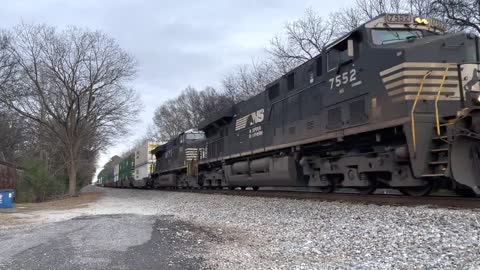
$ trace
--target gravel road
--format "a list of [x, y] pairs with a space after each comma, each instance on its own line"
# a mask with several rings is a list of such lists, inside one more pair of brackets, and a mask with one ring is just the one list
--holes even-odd
[[[101, 189], [107, 194], [100, 200], [84, 208], [69, 210], [43, 210], [32, 213], [28, 218], [34, 225], [6, 228], [0, 231], [0, 269], [236, 269], [480, 269], [480, 212], [475, 210], [434, 209], [426, 207], [407, 207], [366, 205], [273, 198], [245, 197], [146, 190]], [[89, 187], [92, 192], [100, 188]]]

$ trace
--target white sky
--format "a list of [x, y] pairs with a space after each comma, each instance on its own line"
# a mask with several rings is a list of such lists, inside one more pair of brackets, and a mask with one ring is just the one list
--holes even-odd
[[112, 156], [128, 149], [135, 140], [143, 135], [152, 118], [155, 108], [164, 101], [177, 95], [181, 90], [190, 85], [200, 90], [207, 86], [219, 86], [222, 76], [239, 64], [250, 63], [251, 59], [264, 56], [264, 50], [273, 36], [281, 31], [285, 22], [294, 20], [302, 16], [305, 10], [310, 7], [324, 16], [350, 4], [353, 0], [320, 1], [302, 0], [225, 1], [219, 0], [190, 1], [118, 0], [82, 0], [78, 1], [42, 0], [2, 1], [0, 8], [0, 27], [8, 28], [23, 21], [29, 23], [45, 23], [62, 28], [68, 25], [74, 25], [102, 31], [115, 38], [123, 48], [132, 54], [138, 60], [138, 75], [132, 85], [142, 97], [143, 109], [139, 121], [131, 127], [131, 134], [125, 135], [119, 134], [120, 142], [110, 147], [108, 151], [101, 156], [99, 166], [103, 166]]

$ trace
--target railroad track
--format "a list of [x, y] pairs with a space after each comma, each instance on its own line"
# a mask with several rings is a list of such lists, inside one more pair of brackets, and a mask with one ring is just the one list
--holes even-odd
[[350, 193], [346, 192], [340, 193], [331, 193], [327, 194], [319, 192], [309, 191], [287, 190], [260, 190], [256, 191], [250, 190], [230, 190], [180, 189], [173, 189], [174, 192], [185, 192], [207, 194], [216, 194], [234, 196], [261, 197], [272, 198], [284, 198], [302, 200], [310, 200], [336, 202], [341, 202], [359, 204], [389, 205], [396, 206], [425, 206], [435, 208], [468, 209], [480, 209], [480, 198], [468, 198], [456, 196], [438, 196], [414, 197], [402, 195], [384, 194], [362, 195], [355, 193]]

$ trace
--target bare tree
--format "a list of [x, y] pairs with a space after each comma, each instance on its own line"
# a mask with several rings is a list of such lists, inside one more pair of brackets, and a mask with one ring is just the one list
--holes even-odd
[[8, 35], [11, 39], [5, 50], [15, 63], [18, 71], [15, 81], [11, 86], [0, 85], [0, 102], [24, 117], [41, 125], [54, 138], [58, 140], [65, 160], [69, 181], [69, 194], [74, 195], [76, 191], [77, 174], [82, 152], [86, 144], [97, 141], [108, 141], [122, 132], [135, 115], [137, 97], [134, 91], [125, 85], [135, 75], [135, 63], [131, 56], [121, 49], [115, 41], [102, 33], [71, 27], [64, 31], [43, 25], [29, 25], [23, 24], [18, 26]]
[[223, 78], [222, 82], [224, 91], [229, 98], [235, 102], [245, 100], [265, 90], [265, 86], [281, 75], [278, 73], [274, 64], [265, 60], [259, 61], [252, 60], [251, 65], [239, 65]]
[[153, 123], [148, 125], [147, 129], [143, 135], [140, 140], [143, 140], [147, 141], [149, 140], [157, 142], [162, 142], [164, 138], [165, 139], [164, 135], [162, 138], [162, 133], [155, 123]]
[[460, 31], [464, 30], [473, 31], [480, 35], [480, 1], [476, 0], [437, 0], [433, 2], [436, 14], [446, 19], [448, 24], [456, 28], [456, 30]]
[[386, 13], [401, 13], [405, 11], [406, 1], [398, 0], [356, 0], [356, 5], [355, 5], [359, 15], [361, 16], [364, 21], [375, 18], [377, 16]]
[[9, 44], [11, 43], [11, 37], [8, 33], [0, 32], [0, 86], [5, 87], [10, 87], [10, 86], [15, 78], [15, 73], [16, 75], [17, 69], [15, 63], [8, 51]]
[[181, 114], [179, 113], [180, 109], [178, 108], [175, 100], [169, 100], [159, 106], [155, 111], [153, 119], [154, 123], [158, 130], [159, 136], [162, 140], [168, 140], [189, 128], [188, 120]]
[[155, 127], [155, 131], [158, 135], [157, 139], [165, 141], [170, 139], [179, 134], [189, 129], [197, 127], [200, 122], [214, 116], [227, 107], [231, 106], [232, 102], [226, 95], [218, 93], [214, 88], [208, 87], [201, 91], [199, 91], [192, 87], [186, 87], [177, 98], [169, 100], [162, 104], [156, 109], [153, 120]]
[[[0, 157], [13, 162], [17, 159], [18, 153], [22, 147], [22, 145], [26, 143], [28, 121], [10, 110], [7, 107], [0, 103]], [[11, 41], [11, 36], [4, 32], [0, 32], [0, 88], [11, 88], [16, 78], [15, 78], [18, 70], [15, 61], [9, 53], [8, 48]]]
[[29, 125], [28, 120], [21, 117], [17, 114], [10, 111], [0, 105], [0, 159], [4, 158], [9, 161], [14, 162], [20, 157], [22, 151], [27, 147], [29, 140]]
[[[405, 5], [406, 9], [406, 13], [409, 13], [414, 15], [425, 16], [435, 17], [438, 16], [435, 5], [434, 4], [434, 0], [407, 0]], [[443, 19], [442, 15], [439, 19]]]
[[355, 6], [353, 7], [344, 8], [339, 11], [335, 12], [330, 15], [332, 21], [336, 26], [337, 31], [342, 35], [346, 34], [355, 29], [364, 23], [369, 19]]
[[[331, 15], [331, 19], [337, 27], [336, 30], [343, 34], [350, 32], [364, 23], [384, 13], [402, 13], [406, 12], [405, 6], [407, 6], [406, 1], [398, 0], [356, 0], [353, 6], [339, 10]], [[416, 1], [418, 0], [411, 0]]]
[[433, 16], [443, 18], [437, 11], [437, 9], [434, 4], [434, 0], [356, 0], [355, 4], [351, 7], [343, 9], [337, 12], [331, 13], [332, 21], [338, 26], [337, 30], [342, 34], [350, 32], [364, 23], [382, 14], [389, 13], [406, 13], [423, 16]]
[[279, 68], [282, 73], [287, 72], [300, 64], [313, 58], [317, 55], [322, 52], [328, 43], [338, 36], [338, 32], [336, 26], [332, 21], [324, 19], [316, 12], [312, 9], [307, 9], [303, 17], [293, 22], [285, 24], [285, 32], [284, 36], [278, 35], [273, 38], [270, 43], [270, 47], [267, 51]]

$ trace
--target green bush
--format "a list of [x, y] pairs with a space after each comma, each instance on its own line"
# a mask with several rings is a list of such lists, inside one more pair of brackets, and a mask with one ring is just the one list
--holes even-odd
[[39, 202], [56, 197], [63, 196], [66, 190], [66, 180], [64, 176], [52, 176], [44, 162], [36, 160], [34, 160], [27, 162], [23, 165], [24, 171], [21, 180], [17, 183], [16, 200], [18, 202]]

